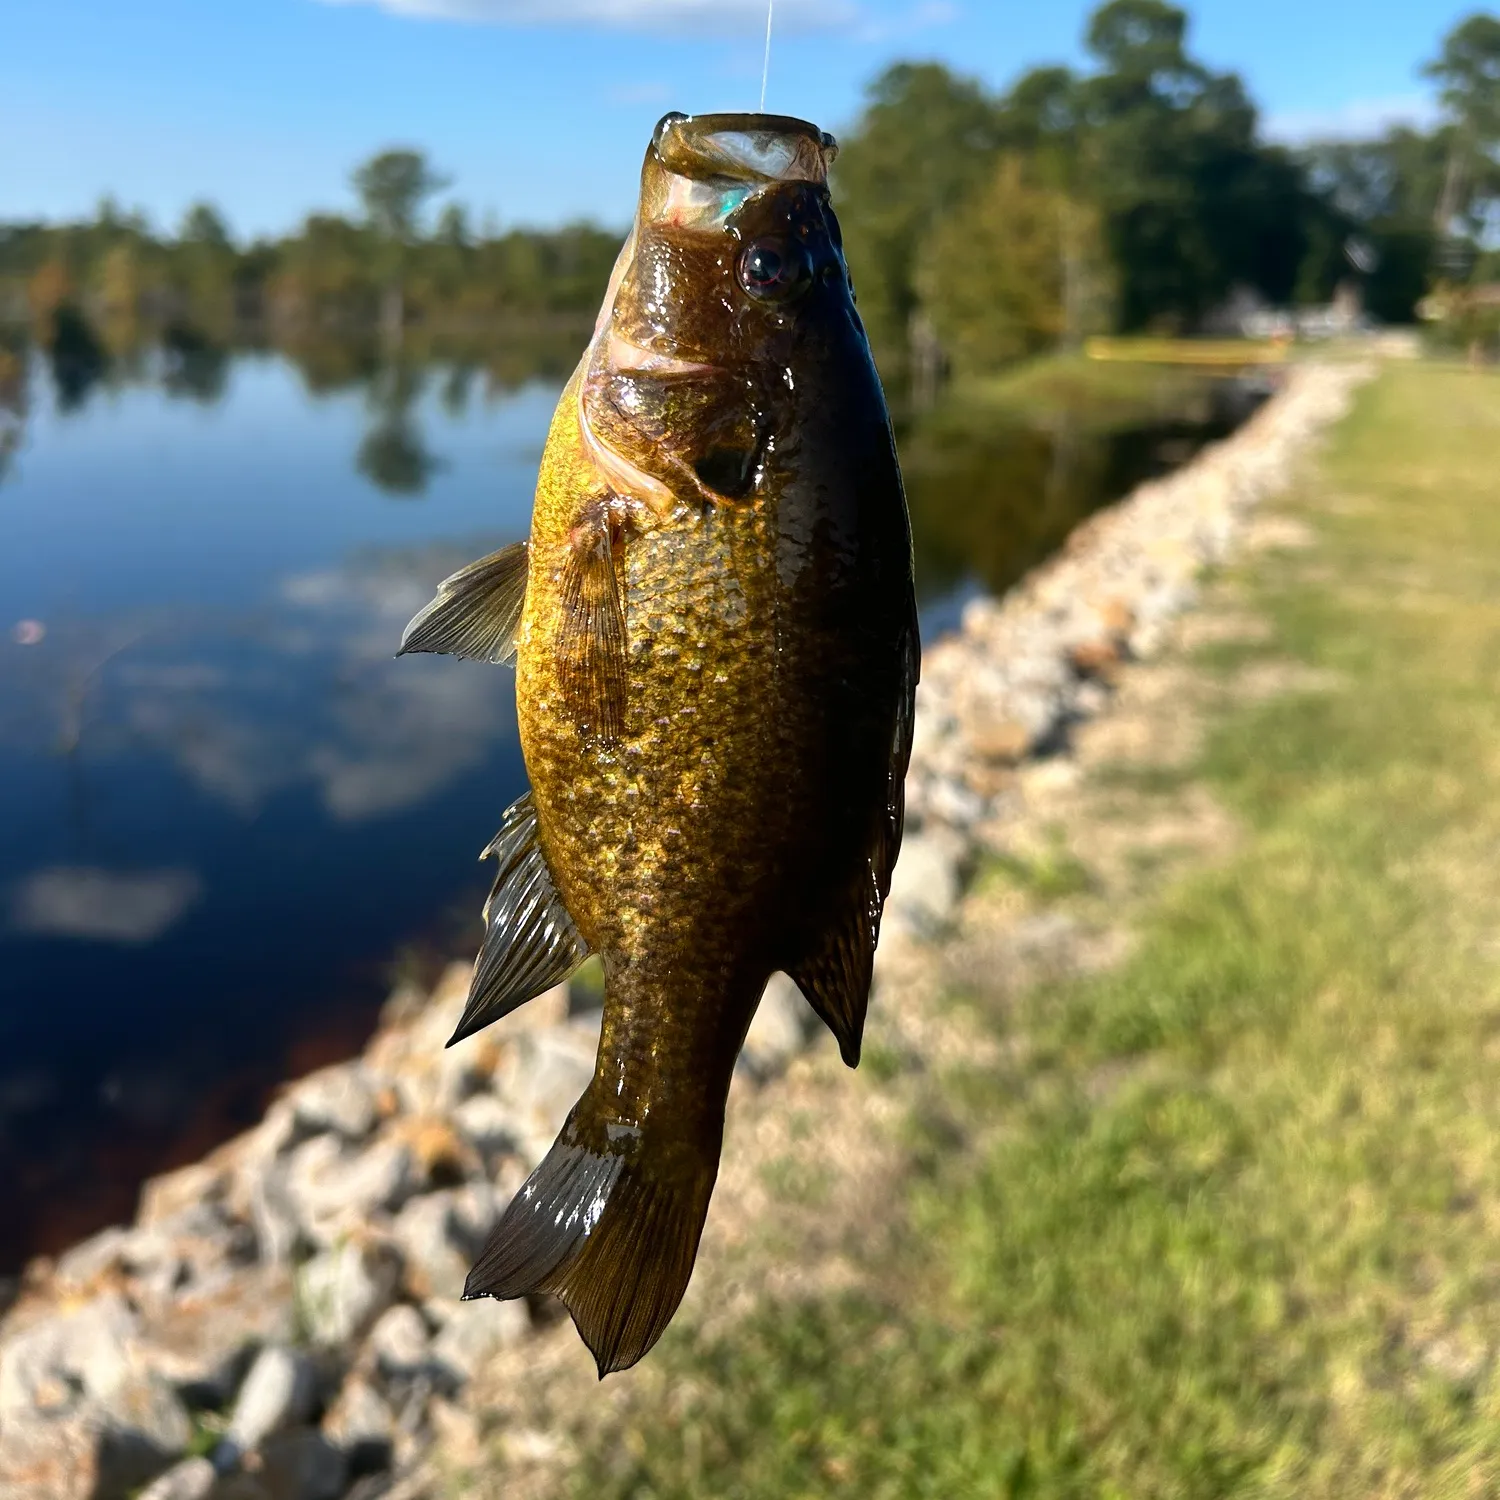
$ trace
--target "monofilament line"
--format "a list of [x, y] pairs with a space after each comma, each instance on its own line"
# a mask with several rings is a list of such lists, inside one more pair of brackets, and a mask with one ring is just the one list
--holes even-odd
[[774, 7], [774, 0], [767, 0], [767, 17], [764, 48], [762, 82], [759, 106], [759, 112], [764, 114], [768, 79]]

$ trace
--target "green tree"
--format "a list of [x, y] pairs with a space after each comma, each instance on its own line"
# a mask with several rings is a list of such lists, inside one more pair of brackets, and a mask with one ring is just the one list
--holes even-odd
[[427, 200], [448, 185], [451, 180], [434, 170], [420, 151], [401, 148], [384, 150], [357, 169], [351, 180], [365, 208], [366, 218], [379, 243], [383, 289], [381, 325], [388, 343], [399, 342], [404, 321], [404, 280], [409, 262], [409, 248], [417, 236], [420, 213]]
[[1245, 252], [1259, 227], [1244, 223], [1255, 204], [1255, 114], [1237, 76], [1213, 73], [1186, 55], [1187, 16], [1161, 0], [1112, 0], [1092, 16], [1085, 42], [1101, 69], [1081, 84], [1081, 115], [1092, 142], [1097, 193], [1120, 282], [1122, 324], [1129, 328], [1151, 325], [1190, 326], [1238, 280], [1259, 280]]
[[940, 224], [925, 249], [918, 284], [939, 338], [959, 373], [980, 373], [1108, 326], [1111, 318], [1109, 276], [1097, 212], [1056, 188], [1030, 178], [1020, 156], [1002, 157], [988, 184]]
[[180, 243], [203, 246], [216, 251], [232, 249], [232, 239], [223, 216], [213, 205], [205, 201], [199, 201], [190, 206], [184, 216], [178, 234]]
[[383, 151], [358, 168], [353, 175], [353, 184], [364, 206], [367, 220], [376, 233], [387, 239], [407, 244], [416, 238], [421, 209], [429, 198], [449, 185], [450, 179], [433, 169], [421, 151], [402, 148]]
[[1001, 138], [997, 108], [977, 82], [957, 77], [941, 65], [900, 63], [885, 72], [870, 86], [865, 114], [845, 142], [835, 168], [837, 201], [860, 311], [873, 343], [892, 365], [902, 363], [918, 299], [914, 278], [919, 254], [939, 223], [990, 175]]
[[1445, 38], [1440, 55], [1423, 69], [1439, 85], [1439, 100], [1451, 124], [1448, 157], [1443, 187], [1435, 211], [1434, 227], [1439, 235], [1451, 239], [1466, 234], [1472, 240], [1482, 239], [1486, 227], [1500, 210], [1500, 19], [1480, 12], [1459, 23]]
[[1310, 184], [1328, 206], [1328, 217], [1338, 228], [1322, 245], [1331, 273], [1346, 274], [1343, 247], [1351, 233], [1367, 240], [1375, 252], [1375, 265], [1365, 279], [1365, 301], [1370, 313], [1387, 322], [1410, 322], [1436, 270], [1436, 222], [1450, 154], [1451, 125], [1429, 133], [1402, 126], [1371, 140], [1316, 143], [1302, 153], [1302, 163]]

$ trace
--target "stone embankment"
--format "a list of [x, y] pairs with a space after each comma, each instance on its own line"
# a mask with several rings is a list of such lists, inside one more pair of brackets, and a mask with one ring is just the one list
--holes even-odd
[[[467, 965], [454, 965], [431, 994], [398, 992], [365, 1055], [288, 1086], [259, 1126], [195, 1164], [147, 1184], [134, 1224], [104, 1231], [50, 1263], [34, 1265], [0, 1328], [0, 1500], [372, 1500], [429, 1496], [425, 1455], [435, 1446], [478, 1451], [479, 1420], [465, 1396], [488, 1362], [533, 1337], [548, 1308], [458, 1300], [466, 1271], [497, 1212], [542, 1154], [591, 1073], [600, 1017], [564, 986], [467, 1044], [444, 1050], [468, 980]], [[1229, 551], [1253, 504], [1286, 485], [1311, 439], [1345, 410], [1360, 369], [1310, 365], [1294, 369], [1282, 390], [1237, 434], [1079, 528], [1063, 552], [1003, 599], [971, 603], [959, 631], [926, 651], [908, 793], [911, 824], [887, 912], [881, 960], [933, 939], [952, 915], [970, 859], [984, 843], [1001, 843], [1018, 764], [1067, 752], [1071, 726], [1107, 711], [1117, 674], [1161, 645], [1167, 622], [1193, 602], [1197, 574]], [[774, 1106], [778, 1074], [814, 1035], [791, 982], [777, 979], [762, 1006], [742, 1060], [742, 1083]]]

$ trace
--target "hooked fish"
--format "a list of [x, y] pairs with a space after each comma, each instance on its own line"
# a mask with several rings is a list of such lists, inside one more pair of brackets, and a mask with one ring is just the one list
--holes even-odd
[[668, 114], [646, 152], [634, 227], [618, 258], [590, 344], [558, 403], [541, 465], [529, 538], [456, 572], [408, 627], [401, 649], [516, 662], [518, 721], [531, 790], [511, 807], [487, 853], [499, 862], [472, 987], [453, 1041], [463, 1039], [564, 979], [592, 952], [601, 957], [606, 989], [596, 1071], [549, 1153], [502, 1214], [466, 1284], [465, 1297], [555, 1293], [567, 1306], [602, 1375], [632, 1365], [656, 1343], [686, 1291], [715, 1180], [733, 1066], [770, 975], [785, 970], [830, 1028], [848, 1065], [857, 1065], [881, 914], [900, 843], [919, 656], [909, 523], [886, 404], [856, 308], [826, 178], [836, 142], [804, 120], [760, 114]]

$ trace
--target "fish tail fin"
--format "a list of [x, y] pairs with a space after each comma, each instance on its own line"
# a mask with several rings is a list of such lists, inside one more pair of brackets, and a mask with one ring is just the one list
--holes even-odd
[[653, 1346], [670, 1321], [688, 1286], [718, 1166], [720, 1132], [681, 1131], [664, 1140], [656, 1127], [646, 1131], [624, 1124], [596, 1102], [592, 1084], [574, 1109], [553, 1147], [503, 1213], [467, 1280], [463, 1297], [514, 1298], [537, 1292], [553, 1293], [565, 1303], [602, 1376], [632, 1366]]

